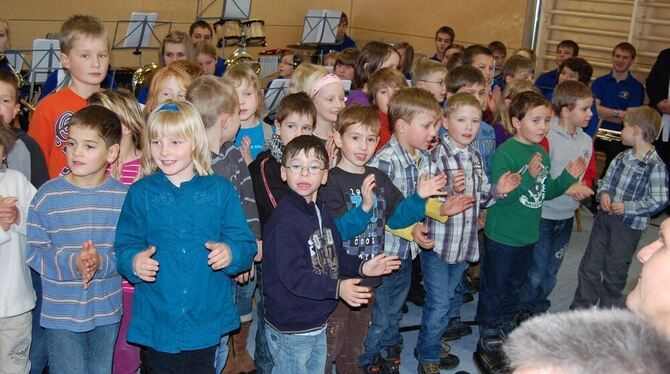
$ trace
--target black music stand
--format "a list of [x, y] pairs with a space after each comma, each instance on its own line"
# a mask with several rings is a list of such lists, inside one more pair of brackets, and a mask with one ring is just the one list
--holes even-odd
[[[233, 20], [244, 20], [249, 19], [251, 10], [251, 0], [198, 0], [195, 19], [210, 20], [214, 19]], [[217, 8], [222, 10], [220, 12], [216, 12]]]
[[303, 31], [301, 39], [301, 44], [311, 44], [328, 45], [337, 44], [336, 40], [337, 30], [339, 26], [342, 13], [341, 11], [322, 9], [309, 9], [304, 19]]
[[265, 107], [270, 115], [274, 113], [278, 104], [288, 93], [289, 79], [284, 79], [278, 78], [271, 81], [270, 85], [267, 89], [264, 96], [264, 101]]
[[[171, 31], [172, 22], [157, 20], [157, 13], [144, 13], [132, 12], [130, 20], [122, 20], [116, 21], [114, 39], [111, 50], [134, 49], [133, 54], [138, 56], [140, 67], [142, 64], [141, 57], [142, 53], [141, 49], [158, 50], [162, 39], [156, 35], [155, 30], [162, 26], [168, 25], [165, 35]], [[126, 32], [124, 36], [119, 35], [119, 25], [127, 24]], [[156, 46], [151, 46], [153, 41]]]

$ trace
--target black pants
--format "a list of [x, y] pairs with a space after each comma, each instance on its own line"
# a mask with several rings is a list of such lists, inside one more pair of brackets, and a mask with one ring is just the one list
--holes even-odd
[[150, 373], [165, 374], [213, 374], [215, 371], [214, 366], [215, 354], [217, 345], [200, 350], [184, 351], [177, 353], [168, 353], [160, 352], [150, 348], [148, 350], [148, 364]]

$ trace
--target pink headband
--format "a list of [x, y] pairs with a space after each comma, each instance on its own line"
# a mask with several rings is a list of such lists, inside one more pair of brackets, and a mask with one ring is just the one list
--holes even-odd
[[329, 73], [319, 79], [315, 84], [313, 90], [312, 88], [311, 96], [313, 97], [324, 87], [329, 84], [334, 83], [338, 83], [342, 84], [342, 83], [341, 79], [334, 74], [330, 73]]

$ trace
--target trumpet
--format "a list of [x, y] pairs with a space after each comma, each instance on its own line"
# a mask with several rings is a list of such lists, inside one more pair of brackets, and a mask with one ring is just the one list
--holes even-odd
[[609, 142], [614, 141], [620, 142], [621, 140], [621, 131], [611, 130], [602, 128], [598, 128], [596, 135], [596, 138], [605, 141]]
[[260, 74], [261, 68], [260, 63], [253, 58], [246, 50], [244, 47], [235, 50], [231, 56], [226, 61], [227, 66], [232, 66], [241, 63], [248, 63], [256, 73], [256, 74]]
[[[21, 88], [23, 88], [25, 84], [23, 77], [20, 72], [15, 69], [9, 61], [7, 61], [4, 52], [0, 52], [0, 61], [5, 60], [6, 63], [16, 82], [17, 92], [19, 92]], [[34, 112], [36, 106], [29, 102], [23, 97], [19, 96], [18, 103], [29, 111], [27, 112]]]
[[141, 86], [145, 83], [150, 76], [154, 72], [158, 69], [158, 65], [154, 63], [150, 63], [139, 68], [134, 72], [131, 81], [131, 90], [134, 95], [137, 95]]

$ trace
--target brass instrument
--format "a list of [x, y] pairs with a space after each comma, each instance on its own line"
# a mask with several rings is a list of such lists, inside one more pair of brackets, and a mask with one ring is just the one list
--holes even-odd
[[611, 130], [602, 128], [598, 128], [596, 135], [596, 138], [605, 141], [609, 142], [614, 141], [620, 142], [621, 140], [621, 131]]
[[[17, 88], [17, 92], [21, 91], [20, 90], [25, 84], [23, 77], [20, 72], [15, 69], [8, 60], [6, 64], [14, 77], [16, 82]], [[27, 111], [31, 113], [35, 111], [35, 106], [24, 98], [19, 96], [18, 100], [20, 105], [24, 107]], [[4, 52], [0, 52], [0, 62], [5, 58]]]
[[132, 93], [136, 96], [140, 88], [145, 82], [150, 75], [156, 70], [158, 69], [158, 65], [154, 63], [150, 63], [139, 68], [133, 73], [131, 81], [131, 89]]
[[260, 74], [261, 68], [260, 63], [256, 60], [248, 53], [244, 47], [235, 50], [231, 56], [226, 61], [227, 66], [232, 66], [241, 63], [249, 63], [256, 73], [256, 74]]

